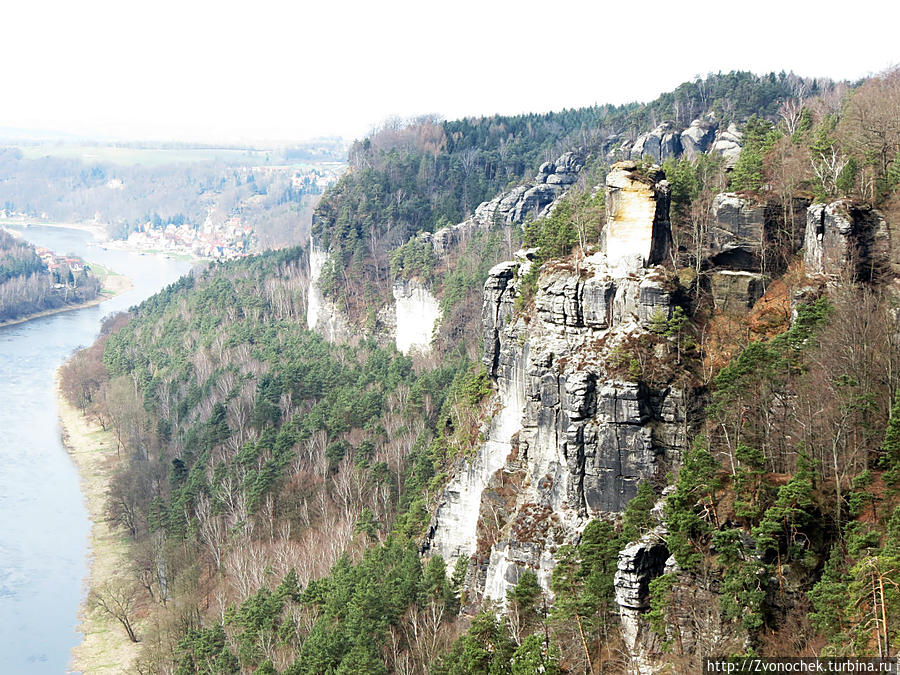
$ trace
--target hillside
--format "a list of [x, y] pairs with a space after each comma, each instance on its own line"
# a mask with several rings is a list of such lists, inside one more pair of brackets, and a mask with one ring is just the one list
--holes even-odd
[[51, 252], [45, 252], [51, 260], [52, 269], [42, 260], [34, 246], [0, 229], [0, 323], [19, 320], [31, 315], [77, 305], [96, 299], [100, 293], [101, 287], [100, 281], [92, 275], [81, 260], [64, 258], [58, 260]]
[[123, 454], [110, 494], [110, 517], [132, 541], [133, 568], [123, 575], [141, 640], [140, 672], [427, 673], [699, 672], [703, 656], [894, 655], [900, 628], [900, 526], [896, 304], [900, 76], [896, 70], [855, 85], [733, 73], [686, 84], [650, 104], [454, 122], [427, 119], [383, 129], [353, 146], [350, 171], [320, 202], [308, 245], [223, 264], [181, 281], [111, 324], [99, 343], [76, 356], [63, 374], [84, 410], [115, 429]]

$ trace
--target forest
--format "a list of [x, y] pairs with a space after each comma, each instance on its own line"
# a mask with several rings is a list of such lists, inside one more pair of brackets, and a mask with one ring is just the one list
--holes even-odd
[[[613, 588], [621, 550], [664, 523], [664, 544], [677, 566], [650, 581], [647, 617], [666, 673], [699, 672], [703, 655], [796, 656], [896, 656], [900, 637], [900, 341], [896, 328], [896, 253], [891, 239], [880, 242], [889, 264], [848, 269], [825, 284], [814, 284], [803, 268], [805, 205], [837, 201], [876, 210], [892, 234], [900, 220], [900, 69], [856, 83], [817, 82], [788, 75], [722, 74], [686, 84], [650, 104], [515, 117], [388, 124], [350, 150], [351, 171], [321, 200], [312, 237], [332, 255], [321, 289], [361, 320], [357, 337], [337, 345], [306, 329], [308, 250], [296, 247], [211, 266], [108, 322], [98, 343], [76, 354], [61, 372], [64, 395], [117, 439], [121, 459], [109, 492], [108, 515], [130, 541], [132, 562], [114, 588], [93, 591], [94, 607], [109, 606], [102, 593], [124, 595], [142, 647], [133, 669], [141, 673], [424, 673], [447, 674], [626, 673], [632, 666]], [[552, 551], [554, 571], [546, 589], [532, 570], [521, 574], [501, 609], [474, 595], [469, 584], [476, 561], [461, 557], [455, 565], [421, 552], [432, 515], [453, 472], [481, 445], [495, 407], [494, 383], [481, 362], [481, 291], [490, 266], [523, 243], [534, 261], [512, 310], [533, 323], [542, 270], [574, 269], [598, 244], [606, 220], [602, 181], [610, 166], [602, 144], [613, 134], [644, 131], [665, 119], [689, 120], [708, 111], [743, 128], [743, 150], [731, 168], [715, 155], [665, 160], [674, 253], [663, 267], [678, 308], [620, 346], [609, 373], [647, 385], [690, 387], [702, 408], [677, 469], [662, 481], [644, 480], [623, 513], [591, 519], [576, 538]], [[473, 208], [563, 150], [587, 146], [590, 159], [582, 175], [547, 217], [475, 235], [440, 260], [409, 237], [463, 219]], [[713, 198], [725, 190], [772, 207], [778, 227], [760, 243], [759, 266], [766, 279], [765, 295], [744, 312], [728, 312], [715, 303], [708, 244]], [[430, 353], [401, 354], [370, 329], [394, 278], [403, 274], [425, 278], [438, 289], [444, 316]]]
[[353, 144], [349, 153], [350, 170], [318, 205], [313, 220], [314, 241], [330, 252], [330, 266], [326, 268], [321, 283], [323, 292], [336, 298], [352, 313], [384, 301], [389, 270], [389, 252], [420, 232], [429, 232], [461, 221], [481, 202], [535, 173], [540, 165], [575, 147], [595, 157], [596, 164], [606, 164], [605, 154], [614, 140], [647, 131], [668, 118], [685, 125], [702, 113], [712, 113], [724, 128], [731, 120], [745, 121], [754, 114], [775, 120], [780, 103], [823, 91], [832, 99], [841, 100], [833, 82], [803, 79], [793, 74], [775, 73], [760, 77], [746, 72], [730, 72], [683, 84], [650, 103], [621, 106], [596, 106], [552, 113], [475, 118], [447, 121], [432, 117], [387, 121], [368, 137]]

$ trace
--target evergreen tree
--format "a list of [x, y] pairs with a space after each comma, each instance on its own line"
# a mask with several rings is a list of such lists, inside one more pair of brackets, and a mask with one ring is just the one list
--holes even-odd
[[649, 481], [643, 480], [638, 485], [637, 495], [627, 503], [623, 516], [621, 536], [627, 541], [634, 541], [654, 527], [656, 522], [650, 511], [659, 499]]
[[682, 568], [693, 569], [700, 563], [702, 546], [716, 526], [716, 510], [721, 481], [719, 477], [720, 465], [703, 445], [703, 439], [698, 437], [690, 450], [685, 453], [674, 492], [667, 498], [665, 510], [667, 527], [669, 531], [667, 542], [670, 551]]

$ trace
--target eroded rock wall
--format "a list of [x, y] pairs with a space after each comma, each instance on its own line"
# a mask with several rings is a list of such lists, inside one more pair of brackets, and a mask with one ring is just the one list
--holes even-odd
[[348, 319], [332, 301], [323, 295], [319, 283], [322, 271], [328, 260], [328, 252], [310, 239], [309, 244], [309, 287], [307, 299], [307, 325], [309, 330], [317, 332], [331, 342], [343, 342], [349, 340], [352, 336]]
[[[531, 262], [527, 253], [493, 268], [485, 285], [483, 306], [484, 362], [497, 388], [495, 413], [487, 430], [488, 440], [460, 464], [444, 493], [431, 525], [425, 548], [441, 553], [451, 566], [460, 555], [470, 556], [470, 581], [473, 594], [504, 604], [507, 593], [525, 569], [533, 569], [544, 586], [549, 585], [554, 551], [564, 543], [575, 543], [587, 521], [598, 515], [619, 513], [636, 493], [640, 480], [663, 483], [665, 472], [679, 460], [692, 419], [694, 393], [666, 385], [650, 387], [620, 367], [630, 341], [673, 313], [674, 302], [666, 271], [649, 262], [668, 247], [670, 236], [661, 174], [654, 170], [656, 180], [636, 186], [627, 203], [631, 211], [617, 225], [632, 223], [637, 231], [605, 238], [603, 250], [583, 259], [547, 263], [540, 271], [536, 295], [526, 311], [515, 313], [515, 299]], [[610, 191], [629, 188], [614, 179]]]

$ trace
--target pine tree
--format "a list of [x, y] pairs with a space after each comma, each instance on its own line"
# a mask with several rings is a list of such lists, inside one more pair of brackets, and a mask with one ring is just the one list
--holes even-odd
[[627, 541], [634, 541], [654, 527], [656, 521], [651, 514], [651, 510], [655, 504], [658, 498], [650, 483], [642, 480], [638, 485], [637, 495], [629, 501], [623, 514], [622, 537]]
[[685, 454], [676, 485], [676, 490], [667, 498], [665, 510], [667, 527], [669, 531], [667, 542], [670, 551], [680, 566], [685, 569], [694, 569], [701, 561], [700, 547], [708, 538], [717, 525], [717, 503], [721, 482], [718, 476], [721, 466], [703, 446], [703, 439], [698, 437], [689, 451]]
[[885, 477], [895, 483], [900, 476], [900, 392], [896, 392], [884, 438], [881, 448], [881, 455], [879, 463], [881, 467], [886, 469], [891, 473]]

